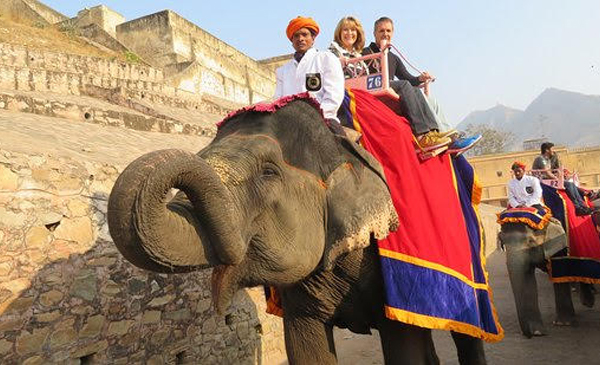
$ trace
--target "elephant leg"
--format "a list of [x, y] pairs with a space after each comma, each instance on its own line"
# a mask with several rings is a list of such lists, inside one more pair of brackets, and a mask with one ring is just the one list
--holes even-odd
[[580, 300], [581, 304], [587, 307], [591, 308], [594, 306], [595, 302], [595, 298], [593, 290], [593, 286], [592, 284], [580, 283]]
[[570, 283], [553, 283], [555, 298], [556, 314], [556, 318], [554, 324], [558, 326], [568, 326], [573, 324], [575, 319], [575, 313], [571, 295], [571, 290]]
[[535, 267], [536, 263], [544, 261], [543, 253], [539, 247], [529, 249], [515, 250], [507, 249], [507, 266], [511, 285], [515, 301], [519, 323], [523, 334], [528, 337], [545, 335], [545, 331], [542, 320], [541, 313], [539, 308], [537, 284], [535, 276]]
[[286, 350], [288, 359], [290, 365], [334, 364], [338, 364], [333, 336], [333, 327], [318, 320], [310, 318], [288, 318], [284, 317], [284, 329]]
[[440, 363], [435, 350], [431, 333], [431, 330], [419, 327], [407, 325], [400, 322], [383, 319], [378, 325], [385, 364], [390, 365], [437, 365]]
[[482, 365], [487, 364], [482, 340], [471, 336], [455, 332], [451, 332], [454, 341], [456, 346], [458, 358], [461, 365]]

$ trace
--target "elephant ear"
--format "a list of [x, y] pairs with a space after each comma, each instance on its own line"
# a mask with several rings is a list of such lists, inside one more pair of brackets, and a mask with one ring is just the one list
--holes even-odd
[[343, 163], [334, 170], [326, 181], [327, 189], [327, 240], [323, 260], [323, 267], [328, 270], [334, 266], [336, 260], [341, 254], [369, 246], [372, 235], [377, 239], [383, 239], [391, 232], [397, 229], [399, 222], [381, 166], [376, 160], [361, 147], [345, 138], [341, 138], [341, 143], [349, 155], [348, 162]]

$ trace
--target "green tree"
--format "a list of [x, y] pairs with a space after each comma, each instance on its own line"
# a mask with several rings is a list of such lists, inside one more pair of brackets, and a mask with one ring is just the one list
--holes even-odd
[[464, 132], [468, 135], [482, 134], [482, 139], [472, 149], [467, 152], [467, 155], [474, 156], [497, 153], [506, 152], [515, 139], [515, 135], [510, 132], [498, 130], [485, 125], [475, 125], [469, 124]]

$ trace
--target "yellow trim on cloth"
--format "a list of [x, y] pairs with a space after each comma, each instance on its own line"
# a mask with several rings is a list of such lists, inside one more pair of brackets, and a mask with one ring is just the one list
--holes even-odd
[[503, 329], [496, 324], [498, 326], [499, 334], [491, 334], [476, 326], [462, 322], [419, 314], [391, 307], [386, 305], [385, 308], [386, 317], [390, 319], [417, 326], [426, 328], [453, 331], [462, 333], [476, 338], [480, 338], [485, 341], [491, 343], [498, 342], [503, 339], [504, 335]]
[[540, 230], [545, 228], [549, 223], [552, 216], [551, 210], [546, 207], [546, 212], [544, 216], [540, 216], [534, 213], [529, 213], [535, 215], [541, 219], [539, 223], [536, 223], [530, 219], [526, 217], [507, 217], [501, 218], [501, 214], [504, 212], [496, 213], [497, 217], [497, 222], [501, 225], [505, 223], [525, 223], [533, 229]]

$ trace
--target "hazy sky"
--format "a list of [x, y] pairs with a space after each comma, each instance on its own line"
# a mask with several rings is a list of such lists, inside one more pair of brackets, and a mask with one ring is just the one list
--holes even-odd
[[264, 0], [252, 1], [156, 0], [152, 1], [124, 0], [87, 1], [41, 0], [45, 3], [68, 16], [73, 16], [83, 8], [103, 4], [122, 14], [129, 20], [165, 9], [171, 9], [253, 58], [260, 59], [292, 52], [291, 44], [284, 35], [288, 20], [298, 15], [311, 16], [321, 25], [321, 33], [317, 38], [317, 47], [325, 49], [331, 40], [334, 27], [340, 18], [347, 15], [354, 15], [362, 21], [368, 40], [372, 40], [372, 25], [374, 20], [383, 15], [394, 18], [396, 27], [394, 42], [413, 63], [437, 76], [432, 90], [442, 105], [449, 119], [457, 123], [471, 111], [487, 109], [499, 103], [513, 107], [523, 109], [546, 88], [553, 87], [589, 94], [600, 94], [600, 0], [460, 0], [448, 1], [430, 0], [398, 1], [310, 0], [300, 1]]

